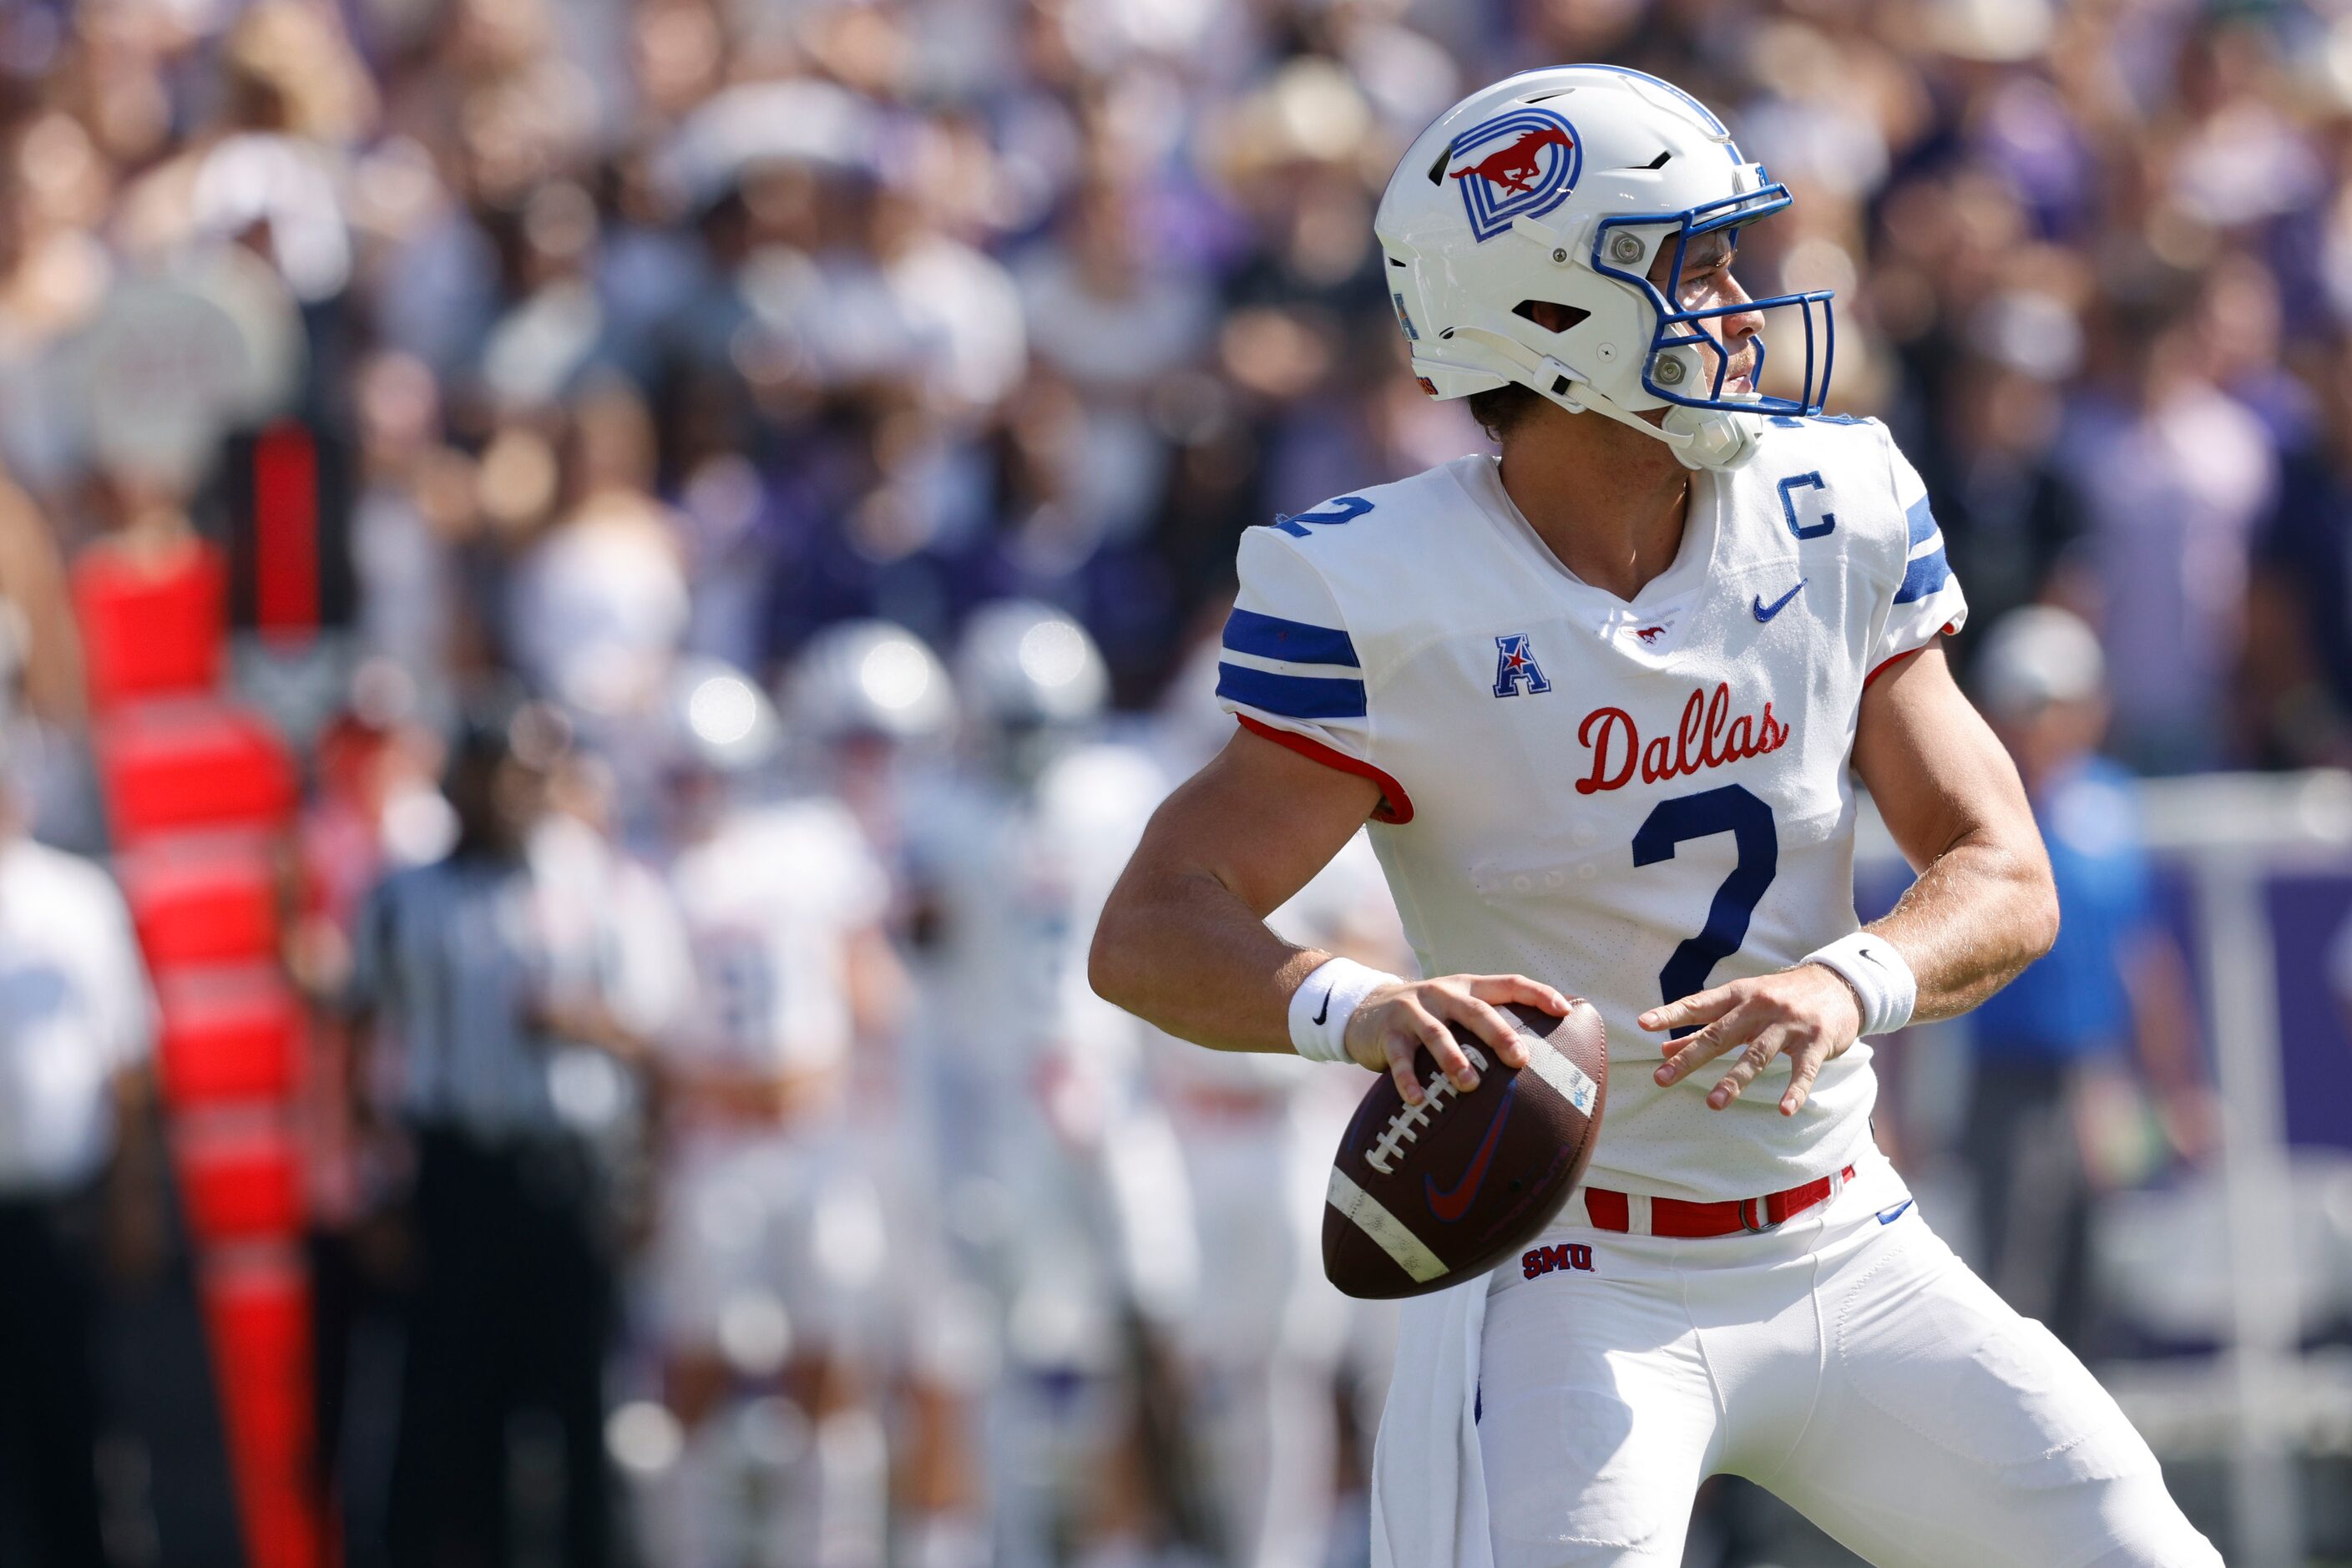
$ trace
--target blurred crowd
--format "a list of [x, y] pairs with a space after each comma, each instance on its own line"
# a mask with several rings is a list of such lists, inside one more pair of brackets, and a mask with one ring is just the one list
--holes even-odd
[[681, 647], [766, 672], [830, 621], [881, 615], [940, 643], [985, 600], [1018, 594], [1065, 606], [1102, 643], [1122, 707], [1151, 702], [1223, 590], [1240, 528], [1455, 453], [1474, 437], [1456, 408], [1423, 403], [1404, 375], [1367, 220], [1397, 149], [1466, 88], [1533, 63], [1601, 58], [1664, 74], [1708, 100], [1801, 200], [1742, 249], [1755, 288], [1835, 287], [1841, 315], [1834, 406], [1886, 416], [1925, 470], [1981, 620], [2028, 599], [2060, 597], [2097, 625], [2118, 674], [2116, 752], [2143, 770], [2341, 757], [2352, 660], [2344, 600], [2342, 313], [2352, 310], [2352, 238], [2336, 172], [2352, 122], [2352, 33], [2329, 6], [1972, 0], [1753, 5], [1565, 0], [1444, 6], [1402, 0], [1059, 0], [985, 5], [699, 0], [111, 0], [11, 5], [0, 24], [5, 139], [0, 452], [68, 549], [205, 510], [194, 478], [222, 429], [294, 411], [341, 454], [363, 639], [408, 670], [429, 702], [498, 666], [598, 715], [644, 703], [661, 658]]
[[[573, 1561], [601, 1561], [608, 1456], [654, 1563], [1031, 1563], [1177, 1547], [1266, 1568], [1323, 1561], [1379, 1395], [1381, 1321], [1328, 1292], [1315, 1260], [1316, 1177], [1349, 1093], [1166, 1050], [1085, 993], [1089, 915], [1157, 795], [1221, 742], [1199, 648], [1223, 616], [1241, 530], [1471, 449], [1480, 434], [1408, 376], [1369, 222], [1397, 152], [1471, 87], [1534, 64], [1604, 59], [1664, 75], [1713, 106], [1799, 200], [1741, 245], [1748, 288], [1837, 289], [1835, 409], [1885, 417], [1922, 471], [1975, 615], [1962, 668], [2010, 610], [2062, 611], [1985, 677], [2054, 789], [2103, 744], [2097, 776], [2352, 762], [2352, 16], [2327, 5], [1990, 0], [18, 0], [0, 6], [0, 633], [20, 816], [47, 842], [100, 851], [64, 569], [96, 553], [162, 567], [243, 527], [256, 431], [300, 430], [330, 564], [321, 629], [243, 669], [303, 750], [303, 909], [286, 962], [319, 1015], [314, 1190], [326, 1428], [359, 1561], [499, 1561], [513, 1411], [551, 1410]], [[1383, 895], [1355, 853], [1292, 913], [1297, 937], [1403, 964]], [[2103, 951], [2097, 1016], [2048, 1026], [2107, 1047], [2172, 979], [2123, 987]], [[2203, 1149], [2182, 1046], [2169, 1053], [2178, 1148]], [[397, 1323], [397, 1371], [333, 1352]]]

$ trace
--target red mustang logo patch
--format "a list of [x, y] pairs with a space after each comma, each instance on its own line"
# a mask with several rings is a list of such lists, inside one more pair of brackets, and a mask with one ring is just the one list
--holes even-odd
[[1581, 152], [1574, 127], [1564, 117], [1546, 107], [1524, 105], [1507, 110], [1461, 132], [1451, 141], [1446, 158], [1447, 173], [1462, 198], [1465, 216], [1475, 241], [1482, 243], [1509, 230], [1519, 217], [1538, 218], [1568, 199], [1581, 171]]
[[1548, 126], [1523, 133], [1511, 143], [1466, 167], [1450, 172], [1450, 177], [1458, 180], [1476, 175], [1517, 195], [1531, 192], [1541, 169], [1538, 159], [1540, 148], [1556, 145], [1565, 150], [1574, 146], [1565, 129]]

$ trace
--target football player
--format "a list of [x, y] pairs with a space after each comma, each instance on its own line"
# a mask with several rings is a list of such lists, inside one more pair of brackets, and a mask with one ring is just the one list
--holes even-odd
[[[1213, 1461], [1210, 1472], [1230, 1562], [1251, 1568], [1307, 1568], [1328, 1561], [1339, 1453], [1341, 1403], [1335, 1395], [1343, 1365], [1368, 1382], [1384, 1378], [1393, 1303], [1349, 1300], [1324, 1278], [1319, 1247], [1327, 1164], [1366, 1082], [1360, 1074], [1328, 1074], [1293, 1056], [1202, 1052], [1155, 1032], [1150, 1060], [1183, 1156], [1195, 1221], [1202, 1288], [1186, 1310], [1180, 1339]], [[1397, 916], [1369, 841], [1360, 832], [1266, 922], [1287, 940], [1376, 965], [1402, 968], [1410, 962]], [[1158, 750], [1185, 773], [1213, 755], [1233, 726], [1214, 698], [1218, 646], [1212, 638], [1183, 663], [1155, 719]]]
[[1179, 1152], [1144, 1079], [1142, 1028], [1087, 988], [1084, 952], [1102, 901], [1166, 788], [1166, 773], [1141, 750], [1099, 737], [1108, 673], [1089, 635], [1048, 605], [1012, 600], [974, 614], [953, 659], [970, 754], [960, 789], [926, 810], [916, 863], [937, 928], [925, 963], [935, 1012], [953, 1032], [942, 1073], [943, 1142], [967, 1145], [969, 1167], [950, 1167], [950, 1219], [994, 1289], [1005, 1360], [992, 1414], [991, 1479], [1000, 1563], [1012, 1567], [1053, 1560], [1055, 1540], [1129, 1544], [1168, 1521], [1173, 1504], [1150, 1489], [1183, 1470], [1175, 1461], [1184, 1433], [1165, 1402], [1168, 1331], [1192, 1286], [1192, 1226]]
[[[959, 1175], [969, 1171], [964, 1147], [942, 1134], [962, 1125], [945, 1079], [956, 1064], [936, 1026], [898, 1030], [892, 1052], [866, 1054], [854, 1109], [877, 1162], [896, 1279], [923, 1282], [895, 1292], [885, 1329], [903, 1418], [893, 1433], [898, 1516], [893, 1527], [899, 1555], [912, 1568], [965, 1568], [986, 1560], [988, 1546], [977, 1486], [972, 1407], [994, 1367], [984, 1296], [949, 1247], [941, 1212]], [[840, 801], [858, 825], [893, 886], [888, 929], [907, 947], [920, 948], [937, 923], [912, 858], [927, 851], [919, 828], [940, 796], [943, 756], [956, 720], [951, 677], [926, 642], [904, 626], [874, 618], [836, 623], [809, 639], [786, 672], [777, 693], [793, 744], [793, 782]]]
[[[2044, 1330], [2005, 1307], [1931, 1233], [1871, 1138], [1870, 1036], [1966, 1011], [2051, 945], [2058, 917], [2047, 860], [2012, 765], [1953, 682], [1937, 639], [1966, 615], [1922, 482], [1876, 422], [1822, 416], [1832, 342], [1827, 294], [1748, 295], [1737, 277], [1741, 232], [1790, 203], [1698, 100], [1641, 72], [1585, 65], [1519, 74], [1456, 104], [1405, 153], [1375, 218], [1394, 307], [1424, 390], [1471, 405], [1502, 446], [1248, 531], [1219, 686], [1241, 731], [1160, 810], [1099, 923], [1091, 966], [1099, 991], [1171, 1031], [1222, 1049], [1281, 1051], [1385, 1069], [1417, 1104], [1416, 1049], [1461, 1086], [1475, 1080], [1452, 1024], [1514, 1067], [1527, 1059], [1499, 1005], [1565, 1011], [1571, 992], [1601, 1010], [1617, 1058], [1598, 1152], [1547, 1239], [1591, 1249], [1591, 1269], [1505, 1269], [1408, 1303], [1374, 1477], [1375, 1561], [1402, 1566], [1678, 1563], [1695, 1488], [1717, 1471], [1760, 1481], [1861, 1554], [1885, 1563], [2218, 1563], [2167, 1492], [2154, 1457], [2106, 1393]], [[1263, 923], [1368, 819], [1425, 980], [1407, 981], [1283, 941]], [[1858, 931], [1851, 890], [1857, 774], [1919, 874], [1894, 912]]]
[[[770, 701], [747, 677], [714, 661], [689, 660], [677, 672], [671, 796], [678, 842], [668, 879], [693, 948], [697, 1005], [664, 1055], [675, 1128], [657, 1263], [671, 1401], [690, 1436], [677, 1530], [664, 1557], [684, 1564], [749, 1560], [751, 1542], [772, 1537], [802, 1542], [807, 1563], [845, 1565], [881, 1561], [887, 1478], [870, 1334], [883, 1282], [886, 1240], [882, 1205], [856, 1124], [845, 1110], [856, 1043], [886, 1036], [904, 981], [881, 925], [888, 886], [849, 812], [830, 798], [764, 798], [781, 736]], [[800, 1440], [761, 1443], [780, 1413]], [[751, 1416], [752, 1441], [742, 1442], [745, 1408], [770, 1396]]]

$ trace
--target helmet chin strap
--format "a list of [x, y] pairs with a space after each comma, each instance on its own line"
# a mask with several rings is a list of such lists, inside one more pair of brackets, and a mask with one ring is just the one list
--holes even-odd
[[1451, 336], [1474, 339], [1510, 362], [1520, 373], [1520, 383], [1572, 413], [1593, 412], [1667, 445], [1683, 466], [1692, 469], [1730, 470], [1754, 457], [1765, 429], [1758, 416], [1672, 405], [1661, 424], [1653, 424], [1591, 386], [1576, 370], [1551, 357], [1538, 354], [1509, 335], [1467, 324], [1455, 328]]

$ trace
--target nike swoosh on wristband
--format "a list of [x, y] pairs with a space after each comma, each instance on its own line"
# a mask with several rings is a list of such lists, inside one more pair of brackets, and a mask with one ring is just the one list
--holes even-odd
[[1752, 606], [1754, 616], [1759, 623], [1770, 621], [1791, 602], [1808, 583], [1810, 579], [1801, 579], [1800, 583], [1767, 607], [1759, 595], [1755, 597]]
[[1321, 1026], [1328, 1018], [1328, 1005], [1334, 988], [1328, 989], [1318, 1012], [1312, 1021], [1315, 1026]]
[[1425, 1196], [1433, 1216], [1444, 1223], [1457, 1222], [1474, 1201], [1499, 1144], [1500, 1136], [1511, 1109], [1518, 1079], [1515, 1075], [1506, 1088], [1503, 1100], [1484, 1138], [1460, 1181], [1450, 1191], [1441, 1194], [1435, 1189], [1433, 1179], [1424, 1174]]

